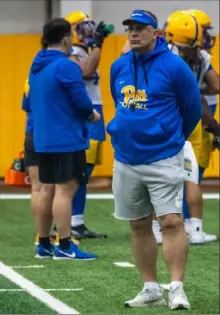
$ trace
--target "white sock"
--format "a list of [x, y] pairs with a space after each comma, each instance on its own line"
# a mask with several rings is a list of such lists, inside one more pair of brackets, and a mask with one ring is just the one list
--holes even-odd
[[191, 223], [191, 219], [185, 219], [184, 225], [185, 231], [187, 234], [190, 234], [192, 228]]
[[161, 228], [159, 222], [157, 220], [153, 220], [152, 227], [154, 233], [162, 231], [161, 230]]
[[201, 231], [201, 233], [203, 229], [202, 226], [202, 220], [197, 218], [192, 218], [190, 219], [191, 223], [191, 228], [192, 232], [197, 231]]
[[178, 287], [180, 287], [180, 285], [183, 289], [183, 283], [180, 281], [172, 281], [170, 285], [171, 289], [174, 290]]
[[71, 219], [71, 226], [74, 227], [84, 224], [84, 216], [82, 215], [74, 215], [76, 216], [72, 216]]
[[146, 290], [144, 289], [155, 290], [159, 290], [160, 288], [158, 283], [156, 282], [145, 282], [144, 284], [144, 288], [142, 289]]

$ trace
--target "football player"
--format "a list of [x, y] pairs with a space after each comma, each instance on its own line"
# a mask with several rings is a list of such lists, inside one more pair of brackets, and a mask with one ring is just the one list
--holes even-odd
[[[180, 55], [188, 64], [196, 76], [201, 89], [204, 82], [208, 85], [206, 90], [201, 90], [202, 93], [216, 94], [219, 93], [219, 77], [211, 65], [211, 57], [204, 48], [208, 45], [213, 45], [214, 41], [212, 37], [208, 36], [207, 25], [202, 17], [195, 13], [196, 10], [188, 10], [184, 11], [179, 11], [175, 12], [169, 16], [164, 28], [164, 35], [170, 45], [170, 49], [175, 53]], [[186, 181], [185, 188], [185, 195], [183, 207], [185, 213], [187, 209], [187, 203], [189, 207], [190, 219], [186, 220], [186, 230], [189, 235], [190, 244], [203, 244], [204, 242], [213, 241], [218, 238], [214, 235], [210, 235], [203, 232], [202, 219], [202, 196], [201, 189], [199, 184], [202, 177], [202, 168], [200, 168], [199, 173], [198, 184], [194, 182]], [[188, 139], [191, 143], [199, 166], [201, 165], [201, 152], [205, 152], [202, 148], [202, 143], [204, 128], [201, 121]], [[219, 125], [213, 117], [209, 108], [207, 109], [207, 102], [203, 99], [204, 108], [206, 108], [204, 111], [206, 122], [205, 124], [210, 126], [209, 131], [211, 131], [215, 137], [219, 137]], [[191, 165], [191, 168], [195, 168], [197, 165]], [[211, 154], [209, 150], [208, 155]]]
[[[97, 124], [88, 124], [90, 139], [90, 148], [86, 151], [88, 177], [91, 177], [93, 171], [96, 165], [101, 164], [102, 148], [103, 143], [106, 139], [102, 105], [102, 100], [100, 90], [100, 78], [98, 70], [104, 40], [108, 35], [105, 28], [105, 24], [102, 22], [97, 25], [87, 14], [82, 11], [75, 11], [66, 16], [66, 20], [72, 24], [73, 32], [73, 44], [71, 57], [74, 61], [78, 62], [81, 67], [85, 84], [90, 98], [92, 101], [94, 107], [100, 114], [102, 118]], [[91, 231], [85, 226], [84, 219], [84, 214], [85, 210], [87, 189], [86, 185], [79, 186], [79, 188], [73, 200], [72, 213], [72, 234], [76, 239], [87, 238], [106, 238], [107, 234], [102, 234]]]

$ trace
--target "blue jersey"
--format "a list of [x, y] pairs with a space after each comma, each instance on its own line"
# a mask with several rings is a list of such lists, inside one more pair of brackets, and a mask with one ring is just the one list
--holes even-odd
[[30, 110], [29, 101], [29, 83], [28, 78], [25, 82], [23, 96], [22, 104], [22, 108], [26, 113], [27, 118], [26, 121], [26, 132], [33, 132], [33, 121], [32, 114]]

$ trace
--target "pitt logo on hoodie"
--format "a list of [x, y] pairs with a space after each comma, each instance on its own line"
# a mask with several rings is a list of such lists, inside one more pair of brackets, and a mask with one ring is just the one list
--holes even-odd
[[124, 98], [123, 102], [121, 102], [122, 107], [127, 107], [128, 109], [131, 105], [135, 104], [135, 108], [147, 110], [147, 106], [146, 103], [148, 99], [146, 92], [143, 88], [143, 90], [140, 89], [136, 91], [134, 86], [130, 85], [126, 85], [128, 86], [124, 86], [121, 90], [121, 92], [124, 96]]

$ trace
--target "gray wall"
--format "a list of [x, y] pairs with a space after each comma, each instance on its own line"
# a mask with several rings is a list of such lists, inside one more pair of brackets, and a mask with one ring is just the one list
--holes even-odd
[[[94, 1], [86, 0], [60, 0], [60, 13], [61, 16], [64, 16], [68, 14], [73, 11], [83, 11], [90, 15], [93, 2]], [[59, 1], [59, 0], [54, 0], [54, 2], [55, 2]]]
[[97, 21], [104, 20], [105, 22], [114, 24], [116, 28], [116, 33], [124, 33], [124, 28], [121, 24], [121, 21], [130, 15], [131, 11], [135, 9], [144, 9], [149, 10], [156, 14], [159, 20], [159, 25], [162, 26], [169, 14], [176, 10], [187, 9], [199, 9], [204, 11], [208, 13], [212, 19], [214, 28], [215, 27], [215, 32], [219, 32], [219, 0], [199, 0], [201, 1], [190, 0], [162, 1], [156, 0], [152, 1], [148, 0], [142, 1], [138, 0], [128, 1], [124, 0], [124, 1], [109, 0], [109, 1], [98, 0], [94, 0], [92, 3], [92, 15]]
[[[160, 26], [162, 26], [168, 15], [175, 10], [192, 8], [204, 10], [209, 14], [213, 21], [216, 32], [219, 32], [219, 0], [203, 0], [197, 1], [193, 0], [187, 1], [178, 0], [174, 1], [156, 0], [152, 1], [148, 0], [147, 1], [135, 0], [131, 1], [125, 0], [118, 1], [114, 0], [92, 0], [92, 2], [84, 0], [65, 0], [62, 7], [62, 0], [53, 0], [54, 2], [53, 16], [63, 15], [74, 10], [91, 9], [93, 18], [98, 21], [103, 20], [107, 23], [111, 23], [115, 25], [116, 29], [116, 33], [124, 33], [124, 28], [121, 24], [122, 20], [129, 16], [133, 9], [141, 8], [149, 10], [155, 13], [159, 19]], [[46, 18], [45, 0], [0, 0], [0, 33], [36, 33], [41, 31]]]
[[34, 33], [41, 32], [43, 23], [44, 24], [46, 16], [45, 4], [45, 0], [0, 0], [0, 33]]

